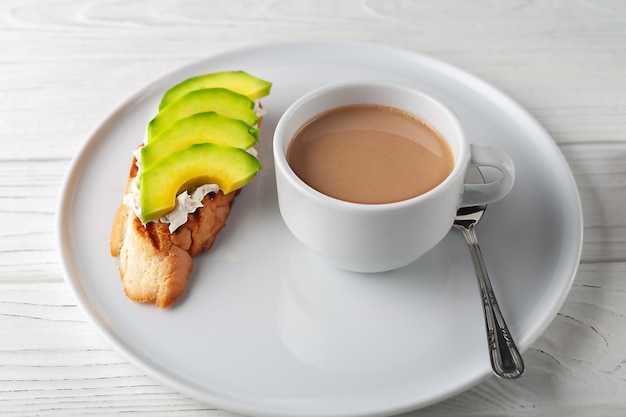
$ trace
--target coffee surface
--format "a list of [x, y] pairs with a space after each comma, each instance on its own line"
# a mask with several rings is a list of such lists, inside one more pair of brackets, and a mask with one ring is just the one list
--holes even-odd
[[441, 135], [415, 116], [394, 108], [371, 105], [351, 105], [331, 110], [310, 121], [297, 132], [287, 150], [287, 161], [295, 173], [308, 185], [326, 195], [349, 202], [372, 204], [396, 202], [412, 198], [431, 190], [444, 180], [453, 169], [454, 158], [447, 142]]

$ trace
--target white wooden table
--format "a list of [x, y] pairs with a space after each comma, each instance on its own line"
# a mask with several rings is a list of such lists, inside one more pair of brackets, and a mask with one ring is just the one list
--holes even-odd
[[567, 158], [579, 186], [586, 223], [582, 260], [574, 285], [561, 311], [542, 337], [525, 354], [527, 373], [517, 381], [501, 381], [492, 377], [470, 390], [441, 403], [409, 414], [413, 416], [536, 416], [626, 416], [626, 1], [472, 1], [326, 0], [310, 1], [266, 0], [194, 1], [155, 1], [3, 0], [0, 4], [0, 319], [0, 415], [120, 415], [235, 416], [185, 397], [144, 374], [113, 349], [87, 321], [63, 281], [55, 245], [55, 210], [61, 183], [71, 159], [101, 119], [140, 87], [176, 68], [209, 55], [259, 43], [314, 39], [366, 41], [404, 48], [441, 59], [481, 77], [513, 97], [545, 126]]

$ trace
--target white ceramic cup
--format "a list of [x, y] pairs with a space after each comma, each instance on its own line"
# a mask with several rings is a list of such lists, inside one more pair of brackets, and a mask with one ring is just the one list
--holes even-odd
[[[288, 108], [279, 121], [275, 131], [273, 145], [278, 201], [281, 215], [288, 228], [298, 240], [340, 268], [360, 272], [383, 272], [410, 264], [440, 242], [450, 230], [458, 207], [489, 203], [499, 200], [509, 192], [514, 182], [514, 166], [509, 156], [498, 148], [469, 144], [459, 121], [453, 112], [433, 97], [407, 86], [386, 82], [348, 82], [319, 88], [301, 97]], [[397, 202], [381, 204], [362, 204], [343, 201], [323, 194], [309, 186], [296, 175], [287, 162], [286, 153], [291, 140], [303, 125], [321, 113], [335, 108], [354, 104], [370, 104], [388, 106], [405, 111], [416, 116], [438, 131], [447, 140], [454, 157], [454, 168], [447, 178], [432, 190], [413, 198]], [[464, 184], [465, 172], [470, 165], [495, 167], [502, 174], [496, 181], [485, 184]]]

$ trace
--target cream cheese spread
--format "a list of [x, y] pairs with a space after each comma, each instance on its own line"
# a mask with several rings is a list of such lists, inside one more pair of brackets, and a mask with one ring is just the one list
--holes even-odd
[[172, 233], [186, 222], [188, 218], [188, 214], [195, 212], [196, 209], [203, 206], [202, 201], [205, 196], [210, 193], [219, 191], [219, 186], [215, 184], [205, 184], [195, 189], [190, 196], [187, 190], [183, 192], [176, 197], [176, 204], [173, 210], [160, 218], [160, 221], [164, 223], [169, 223], [169, 231]]

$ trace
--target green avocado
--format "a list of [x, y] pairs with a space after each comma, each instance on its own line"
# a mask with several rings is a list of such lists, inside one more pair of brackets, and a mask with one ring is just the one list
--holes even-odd
[[243, 121], [222, 116], [214, 112], [203, 112], [178, 120], [149, 141], [147, 145], [141, 147], [141, 162], [144, 170], [147, 170], [158, 161], [172, 153], [194, 144], [209, 142], [219, 145], [248, 149], [258, 142], [259, 129], [249, 126]]
[[223, 193], [227, 194], [244, 186], [255, 176], [261, 165], [257, 159], [243, 149], [206, 143], [192, 145], [181, 150], [177, 151], [162, 159], [141, 174], [140, 181], [141, 219], [143, 223], [158, 219], [174, 209], [177, 195], [184, 190], [189, 190], [204, 184], [217, 184]]
[[183, 95], [194, 90], [219, 87], [225, 88], [246, 96], [252, 100], [257, 100], [269, 94], [272, 84], [269, 82], [251, 75], [243, 71], [227, 71], [201, 75], [187, 79], [171, 88], [165, 93], [159, 106], [159, 111]]
[[197, 113], [213, 111], [223, 116], [232, 118], [242, 120], [249, 125], [254, 125], [258, 123], [259, 119], [254, 110], [255, 105], [254, 102], [245, 96], [224, 88], [212, 88], [192, 91], [182, 96], [161, 110], [150, 122], [148, 126], [148, 142], [158, 134], [178, 120]]

